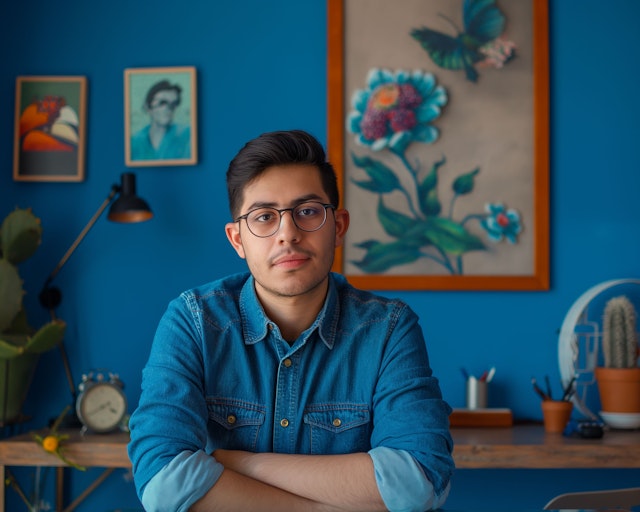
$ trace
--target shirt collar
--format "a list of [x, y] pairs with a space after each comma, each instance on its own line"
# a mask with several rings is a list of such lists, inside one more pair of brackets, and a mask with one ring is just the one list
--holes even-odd
[[[255, 291], [255, 279], [250, 275], [241, 289], [239, 305], [245, 344], [255, 344], [266, 338], [268, 331], [268, 326], [271, 321], [265, 313]], [[340, 315], [340, 303], [334, 274], [330, 273], [326, 300], [314, 324], [318, 325], [318, 333], [323, 342], [331, 350], [335, 344], [338, 322]]]

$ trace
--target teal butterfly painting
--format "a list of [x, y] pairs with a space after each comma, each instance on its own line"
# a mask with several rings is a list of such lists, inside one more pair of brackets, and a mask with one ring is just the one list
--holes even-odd
[[418, 41], [431, 58], [435, 64], [442, 68], [450, 70], [464, 70], [467, 79], [472, 82], [476, 82], [479, 74], [476, 68], [483, 65], [499, 68], [515, 56], [515, 45], [511, 42], [507, 41], [500, 37], [504, 31], [506, 20], [505, 16], [496, 5], [495, 0], [463, 0], [463, 22], [464, 30], [460, 30], [452, 20], [442, 15], [456, 30], [457, 35], [453, 36], [425, 27], [412, 30], [410, 35]]

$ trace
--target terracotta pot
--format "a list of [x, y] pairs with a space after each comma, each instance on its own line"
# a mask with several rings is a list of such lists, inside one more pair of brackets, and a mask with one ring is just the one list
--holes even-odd
[[573, 403], [569, 401], [551, 400], [543, 400], [541, 404], [543, 415], [544, 428], [547, 433], [562, 433], [570, 418], [573, 407]]
[[640, 368], [611, 368], [599, 367], [595, 369], [595, 374], [598, 386], [602, 408], [603, 412], [624, 413], [640, 413]]

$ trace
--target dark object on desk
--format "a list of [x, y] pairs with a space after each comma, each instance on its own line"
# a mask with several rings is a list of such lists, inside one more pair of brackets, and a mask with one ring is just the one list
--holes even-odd
[[564, 431], [563, 434], [568, 437], [577, 437], [585, 439], [599, 439], [603, 437], [604, 433], [603, 425], [601, 423], [593, 421], [570, 421]]

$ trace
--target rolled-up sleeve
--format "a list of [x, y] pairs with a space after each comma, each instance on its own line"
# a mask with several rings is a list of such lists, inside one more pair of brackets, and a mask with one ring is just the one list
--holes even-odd
[[[371, 441], [373, 460], [388, 459], [392, 462], [388, 465], [378, 463], [376, 467], [378, 482], [382, 482], [388, 496], [399, 496], [406, 490], [405, 477], [420, 483], [420, 475], [411, 464], [417, 464], [433, 489], [427, 493], [433, 495], [434, 501], [428, 506], [435, 508], [444, 502], [455, 467], [452, 455], [453, 443], [449, 429], [450, 406], [443, 400], [438, 381], [433, 375], [429, 362], [425, 341], [416, 315], [407, 305], [395, 311], [388, 324], [388, 337], [381, 364], [374, 399], [374, 425]], [[425, 487], [418, 485], [415, 498], [418, 503], [425, 495]], [[376, 450], [380, 447], [394, 449], [395, 453]]]
[[429, 480], [420, 465], [408, 452], [384, 447], [378, 447], [369, 451], [374, 467], [376, 482], [378, 489], [387, 509], [391, 512], [421, 512], [437, 509], [443, 505], [449, 493], [450, 483], [439, 493], [436, 493], [433, 485]]
[[201, 450], [194, 453], [185, 451], [178, 455], [154, 476], [146, 485], [142, 494], [141, 501], [146, 512], [187, 512], [191, 506], [201, 498], [205, 493], [219, 478], [223, 470], [223, 466]]
[[[143, 371], [142, 391], [139, 403], [130, 420], [131, 438], [128, 449], [133, 468], [134, 481], [139, 498], [147, 503], [158, 503], [146, 510], [183, 510], [184, 506], [203, 496], [215, 482], [221, 470], [216, 460], [207, 454], [207, 407], [203, 389], [203, 373], [202, 352], [199, 344], [201, 336], [192, 317], [197, 313], [184, 296], [171, 302], [158, 326], [148, 361]], [[172, 506], [164, 505], [161, 497], [171, 497]], [[180, 497], [186, 498], [184, 502], [179, 502]]]

